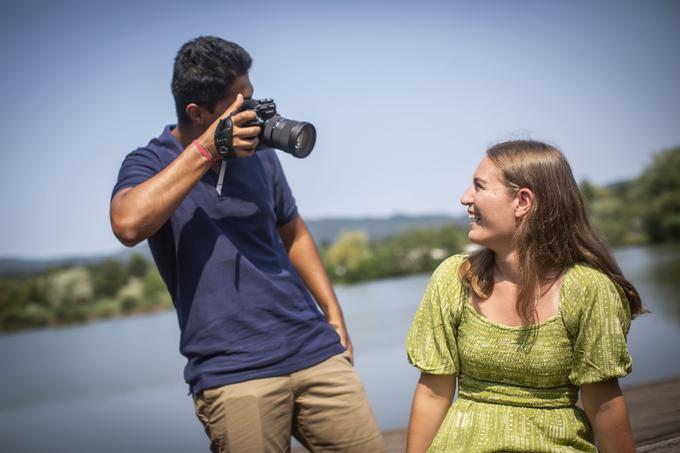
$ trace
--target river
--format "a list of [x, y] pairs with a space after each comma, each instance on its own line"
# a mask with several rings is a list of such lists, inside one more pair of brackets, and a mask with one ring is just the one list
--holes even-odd
[[[174, 311], [72, 327], [49, 329], [0, 336], [0, 452], [201, 452], [209, 450], [207, 439], [193, 412], [193, 403], [182, 380], [183, 359], [178, 352], [179, 333]], [[418, 374], [406, 361], [404, 349], [405, 336], [428, 279], [425, 274], [337, 288], [355, 348], [355, 365], [362, 378], [382, 430], [406, 426], [412, 393]], [[634, 362], [634, 372], [620, 382], [624, 387], [680, 375], [680, 247], [668, 247], [635, 247], [616, 250], [616, 256], [625, 274], [640, 291], [645, 306], [652, 312], [634, 320], [628, 339]]]

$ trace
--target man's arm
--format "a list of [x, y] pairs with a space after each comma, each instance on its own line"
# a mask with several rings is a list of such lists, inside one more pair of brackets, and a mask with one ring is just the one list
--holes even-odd
[[601, 450], [606, 453], [614, 452], [629, 453], [634, 453], [635, 449], [626, 403], [618, 383], [618, 379], [612, 379], [607, 381], [593, 384], [585, 384], [581, 386], [581, 396], [583, 407], [593, 428]]
[[279, 233], [293, 265], [299, 274], [324, 313], [329, 323], [333, 326], [340, 336], [341, 344], [353, 355], [352, 345], [346, 327], [342, 311], [326, 272], [312, 236], [301, 217], [297, 214], [294, 219], [278, 228]]
[[[114, 234], [125, 246], [133, 246], [154, 234], [169, 218], [192, 188], [211, 167], [211, 162], [203, 156], [196, 146], [192, 143], [169, 165], [157, 174], [135, 187], [121, 189], [112, 199], [110, 209], [110, 220]], [[248, 110], [233, 116], [234, 132], [233, 130], [234, 144], [237, 158], [251, 155], [257, 143], [257, 138], [252, 139], [259, 133], [259, 127], [239, 127], [255, 118], [255, 112]], [[212, 156], [217, 156], [214, 143], [215, 128], [220, 119], [239, 109], [243, 102], [243, 97], [239, 94], [236, 100], [197, 140]]]
[[192, 144], [183, 151], [173, 162], [160, 172], [143, 183], [131, 188], [125, 188], [118, 191], [112, 200], [110, 208], [110, 218], [113, 231], [117, 238], [126, 246], [133, 246], [154, 234], [168, 219], [191, 189], [212, 165]]
[[455, 375], [435, 375], [422, 373], [415, 390], [412, 405], [407, 434], [407, 453], [419, 453], [424, 452], [429, 448], [447, 413], [455, 392], [456, 382]]

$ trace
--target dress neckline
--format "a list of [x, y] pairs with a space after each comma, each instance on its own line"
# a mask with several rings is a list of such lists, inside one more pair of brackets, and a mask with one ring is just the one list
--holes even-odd
[[556, 313], [545, 320], [538, 323], [525, 326], [512, 326], [496, 322], [479, 313], [476, 309], [470, 302], [470, 287], [465, 284], [463, 294], [464, 304], [475, 317], [487, 324], [504, 330], [520, 331], [527, 330], [536, 329], [552, 323], [562, 317], [562, 310], [565, 288], [567, 285], [571, 274], [576, 265], [571, 265], [565, 272], [559, 289], [558, 306]]

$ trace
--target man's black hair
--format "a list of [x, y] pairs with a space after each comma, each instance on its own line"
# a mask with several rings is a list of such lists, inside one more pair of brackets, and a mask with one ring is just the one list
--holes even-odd
[[239, 45], [217, 37], [207, 36], [201, 36], [186, 43], [181, 47], [175, 59], [172, 82], [172, 89], [179, 124], [189, 124], [189, 119], [185, 110], [187, 104], [194, 103], [213, 112], [217, 102], [226, 96], [230, 86], [236, 78], [247, 73], [251, 66], [252, 60], [249, 54]]

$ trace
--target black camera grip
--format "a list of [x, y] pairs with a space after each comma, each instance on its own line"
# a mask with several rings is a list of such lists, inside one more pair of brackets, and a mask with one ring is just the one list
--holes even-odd
[[233, 147], [233, 125], [232, 118], [233, 112], [226, 117], [220, 120], [216, 128], [214, 137], [215, 147], [219, 155], [223, 158], [232, 158], [236, 157], [235, 151]]

